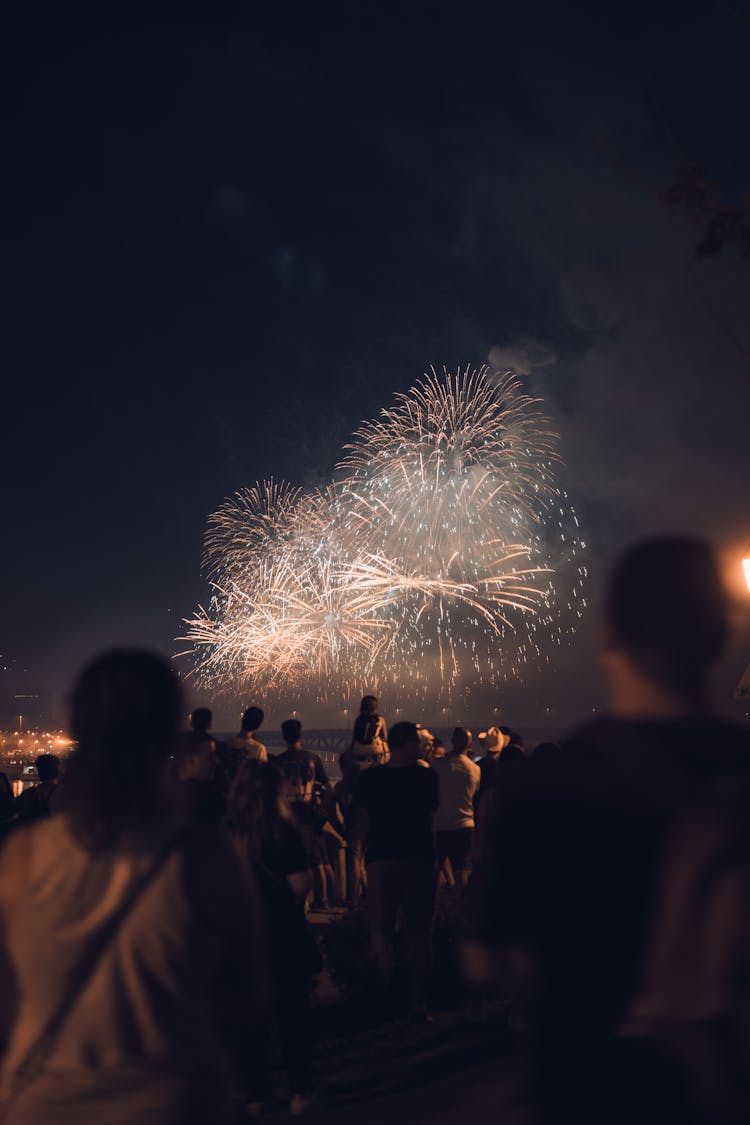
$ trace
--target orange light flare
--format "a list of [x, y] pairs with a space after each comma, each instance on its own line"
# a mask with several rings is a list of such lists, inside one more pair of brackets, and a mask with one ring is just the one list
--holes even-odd
[[749, 593], [750, 591], [750, 558], [743, 558], [742, 562], [742, 566], [746, 585]]

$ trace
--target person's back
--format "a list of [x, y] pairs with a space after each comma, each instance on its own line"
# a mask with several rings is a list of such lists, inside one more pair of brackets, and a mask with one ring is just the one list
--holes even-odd
[[651, 899], [664, 841], [675, 818], [716, 778], [750, 774], [750, 731], [713, 719], [706, 698], [706, 674], [720, 651], [726, 632], [726, 611], [718, 573], [708, 548], [691, 540], [666, 540], [637, 546], [624, 556], [612, 579], [607, 606], [606, 662], [613, 716], [587, 725], [562, 743], [558, 754], [541, 755], [503, 777], [484, 839], [480, 865], [470, 885], [469, 933], [481, 947], [521, 947], [534, 957], [541, 996], [537, 1031], [538, 1095], [544, 1120], [630, 1120], [635, 1097], [644, 1121], [649, 1102], [635, 1077], [628, 1084], [619, 1071], [620, 1048], [613, 1033], [635, 988], [649, 923]]
[[439, 806], [435, 816], [435, 829], [439, 832], [474, 828], [474, 798], [478, 789], [481, 775], [479, 766], [471, 760], [467, 753], [462, 750], [433, 760], [432, 767], [437, 774], [439, 783]]
[[[244, 894], [230, 851], [213, 833], [187, 832], [117, 933], [66, 1024], [48, 1061], [53, 1071], [70, 1073], [136, 1065], [149, 1058], [181, 1067], [209, 1068], [222, 1050], [211, 991], [216, 985], [224, 957], [231, 957], [232, 911], [227, 908]], [[93, 857], [72, 838], [65, 816], [58, 816], [18, 831], [3, 851], [3, 917], [7, 942], [22, 1001], [3, 1070], [9, 1076], [28, 1048], [38, 1028], [60, 1002], [79, 956], [105, 927], [124, 890], [146, 872], [155, 853], [178, 828], [170, 817], [149, 824], [120, 841], [116, 849]], [[50, 935], [55, 934], [54, 955], [50, 956]], [[233, 942], [236, 957], [246, 952]]]
[[388, 860], [423, 860], [430, 863], [434, 858], [433, 815], [438, 802], [438, 789], [437, 778], [433, 770], [416, 763], [398, 768], [392, 764], [373, 767], [362, 773], [358, 780], [355, 792], [355, 802], [367, 813], [367, 863]]
[[384, 718], [379, 714], [377, 697], [369, 695], [362, 699], [360, 713], [355, 721], [350, 749], [357, 756], [373, 755], [378, 762], [384, 763], [388, 758], [387, 733], [387, 728]]
[[409, 997], [413, 1012], [421, 1018], [426, 1012], [427, 986], [430, 957], [430, 938], [436, 881], [433, 815], [438, 803], [438, 781], [434, 770], [419, 763], [420, 746], [418, 729], [415, 723], [401, 722], [392, 727], [390, 739], [391, 758], [388, 765], [372, 767], [361, 775], [356, 786], [355, 799], [366, 815], [368, 894], [372, 949], [384, 983], [390, 983], [393, 975], [393, 942], [399, 917], [402, 925]]
[[[0, 963], [9, 965], [15, 985], [0, 994], [0, 1024], [10, 1028], [1, 1077], [6, 1125], [46, 1121], [189, 1125], [207, 1120], [230, 1121], [231, 1114], [224, 1060], [228, 1047], [246, 1050], [262, 991], [246, 955], [250, 943], [263, 944], [251, 911], [249, 884], [244, 883], [229, 847], [214, 832], [186, 829], [168, 810], [159, 780], [178, 729], [179, 691], [169, 668], [145, 653], [110, 653], [91, 663], [80, 678], [73, 697], [72, 733], [79, 743], [67, 774], [65, 812], [18, 831], [0, 854]], [[137, 731], [148, 731], [149, 743], [139, 742]], [[25, 1073], [30, 1051], [33, 1064], [29, 1077]]]
[[221, 779], [221, 761], [217, 752], [215, 741], [206, 733], [192, 731], [182, 737], [175, 759], [175, 803], [178, 810], [190, 824], [218, 827], [222, 821], [226, 810], [226, 798]]
[[245, 710], [242, 716], [240, 732], [228, 743], [229, 752], [234, 756], [234, 774], [242, 761], [253, 761], [268, 762], [267, 750], [264, 744], [257, 739], [257, 733], [264, 719], [264, 713], [261, 708], [253, 706]]
[[312, 768], [315, 782], [324, 785], [329, 785], [328, 775], [321, 758], [318, 754], [303, 747], [301, 742], [302, 732], [302, 725], [299, 720], [293, 718], [282, 723], [282, 733], [286, 746], [285, 750], [275, 757], [274, 761], [279, 769], [286, 775], [293, 775], [301, 771], [305, 773]]

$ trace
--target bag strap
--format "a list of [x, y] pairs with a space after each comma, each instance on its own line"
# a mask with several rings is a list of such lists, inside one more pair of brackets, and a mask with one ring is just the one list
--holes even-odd
[[122, 926], [175, 849], [183, 834], [183, 828], [179, 828], [170, 834], [157, 851], [145, 872], [131, 884], [119, 905], [85, 950], [74, 967], [66, 991], [44, 1026], [30, 1045], [14, 1073], [12, 1098], [20, 1086], [36, 1078], [50, 1055], [61, 1030], [93, 976], [105, 953], [111, 946]]

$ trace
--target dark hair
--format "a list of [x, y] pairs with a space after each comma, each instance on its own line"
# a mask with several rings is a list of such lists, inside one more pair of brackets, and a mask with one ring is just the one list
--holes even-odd
[[157, 655], [141, 650], [113, 650], [97, 657], [80, 672], [70, 695], [70, 732], [77, 745], [65, 774], [66, 809], [72, 834], [88, 850], [111, 847], [123, 830], [161, 814], [166, 806], [163, 765], [176, 743], [183, 705], [179, 684], [168, 663]]
[[462, 740], [462, 745], [461, 750], [457, 753], [463, 753], [471, 744], [471, 737], [467, 728], [458, 725], [454, 730], [452, 736], [452, 740]]
[[362, 698], [360, 709], [360, 714], [369, 714], [376, 713], [378, 709], [378, 698], [373, 695], [367, 695]]
[[670, 690], [691, 692], [699, 688], [707, 671], [720, 655], [728, 635], [728, 602], [714, 551], [706, 541], [688, 536], [674, 536], [639, 542], [625, 551], [613, 569], [606, 597], [605, 614], [612, 641], [646, 674]]
[[195, 731], [201, 733], [208, 732], [212, 724], [213, 716], [212, 711], [206, 707], [199, 707], [193, 711], [190, 717], [191, 728]]
[[264, 713], [262, 709], [256, 706], [251, 706], [243, 713], [241, 721], [241, 731], [254, 732], [260, 728], [264, 718]]
[[362, 745], [372, 745], [378, 728], [379, 718], [376, 713], [361, 712], [355, 721], [353, 731], [353, 742]]
[[[524, 745], [524, 740], [522, 734], [516, 730], [511, 728], [507, 731], [510, 741], [509, 745], [513, 745], [523, 749]], [[503, 728], [499, 728], [504, 732]]]
[[302, 731], [302, 725], [299, 719], [290, 718], [283, 722], [281, 726], [282, 735], [286, 743], [295, 743], [300, 740]]
[[404, 746], [411, 742], [419, 743], [419, 733], [417, 725], [412, 722], [403, 721], [395, 724], [392, 728], [389, 734], [389, 746], [391, 753], [397, 752]]
[[242, 841], [244, 855], [253, 861], [259, 861], [265, 843], [280, 836], [280, 825], [285, 819], [281, 811], [281, 797], [283, 778], [281, 771], [274, 764], [245, 759], [241, 764], [230, 789], [227, 802], [227, 810], [224, 826], [226, 830]]
[[49, 780], [53, 780], [58, 777], [60, 768], [60, 761], [58, 757], [48, 752], [37, 757], [35, 764], [37, 772], [40, 782], [44, 782]]

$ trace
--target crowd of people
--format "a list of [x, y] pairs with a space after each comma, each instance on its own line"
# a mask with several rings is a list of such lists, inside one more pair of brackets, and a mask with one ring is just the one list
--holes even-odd
[[[729, 607], [714, 554], [700, 539], [670, 538], [638, 544], [622, 555], [610, 579], [604, 610], [602, 660], [609, 693], [608, 714], [556, 742], [528, 749], [512, 727], [492, 726], [477, 736], [457, 725], [447, 748], [416, 721], [387, 725], [375, 696], [365, 696], [334, 785], [320, 756], [305, 747], [301, 722], [292, 717], [281, 725], [286, 748], [274, 758], [262, 742], [263, 710], [249, 706], [235, 739], [216, 738], [209, 708], [193, 710], [188, 733], [180, 733], [181, 695], [169, 665], [145, 651], [112, 651], [83, 669], [71, 693], [71, 733], [77, 746], [61, 777], [57, 759], [39, 758], [39, 785], [23, 794], [3, 821], [6, 838], [0, 853], [0, 1105], [8, 1125], [46, 1122], [179, 1123], [235, 1121], [239, 1112], [261, 1115], [271, 1103], [272, 1043], [280, 1043], [293, 1115], [320, 1105], [313, 1072], [312, 984], [324, 965], [308, 917], [337, 903], [366, 916], [372, 964], [393, 1013], [422, 1023], [430, 1014], [433, 921], [438, 897], [455, 907], [466, 990], [500, 994], [524, 1013], [529, 1074], [525, 1097], [530, 1120], [740, 1122], [750, 1117], [750, 733], [713, 715], [708, 677], [729, 635]], [[503, 1120], [494, 1102], [485, 1120]]]

